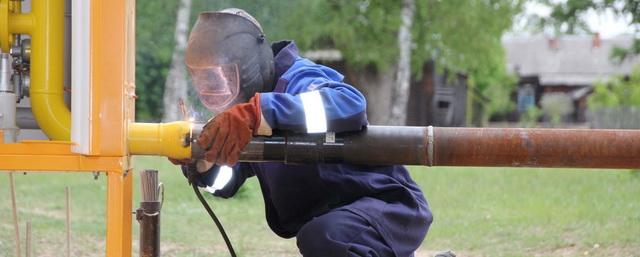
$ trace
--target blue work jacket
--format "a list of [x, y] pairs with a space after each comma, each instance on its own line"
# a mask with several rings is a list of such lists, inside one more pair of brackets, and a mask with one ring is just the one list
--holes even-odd
[[[338, 164], [299, 165], [278, 163], [240, 163], [234, 166], [233, 176], [223, 189], [216, 191], [214, 195], [222, 197], [232, 197], [248, 177], [256, 176], [259, 181], [264, 199], [267, 221], [271, 229], [278, 235], [285, 238], [294, 237], [302, 226], [313, 218], [336, 209], [344, 209], [363, 217], [377, 230], [398, 256], [409, 256], [424, 238], [432, 220], [432, 216], [427, 202], [420, 189], [403, 166], [377, 166]], [[304, 106], [300, 97], [301, 93], [318, 90], [322, 98], [328, 131], [338, 132], [357, 131], [367, 125], [365, 99], [359, 91], [343, 82], [343, 76], [335, 70], [315, 63], [299, 56], [296, 45], [290, 41], [281, 41], [273, 45], [275, 56], [275, 69], [277, 80], [274, 91], [261, 93], [261, 109], [266, 120], [273, 129], [305, 132], [306, 126]], [[211, 185], [213, 178], [209, 177], [205, 183]]]

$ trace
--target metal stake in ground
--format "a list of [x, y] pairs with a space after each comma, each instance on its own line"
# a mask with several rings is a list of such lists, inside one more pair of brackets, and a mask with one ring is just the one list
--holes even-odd
[[66, 245], [67, 257], [71, 257], [70, 243], [71, 239], [70, 226], [71, 213], [70, 212], [70, 190], [68, 186], [65, 189], [65, 193], [66, 221]]
[[140, 257], [155, 257], [160, 256], [160, 218], [161, 202], [159, 199], [158, 170], [145, 170], [141, 172], [141, 198], [140, 207], [136, 211], [136, 218], [140, 225], [140, 236], [139, 240], [140, 244]]
[[25, 249], [26, 253], [26, 257], [30, 257], [31, 255], [31, 221], [27, 221], [26, 224], [26, 229], [25, 234], [26, 232], [26, 238], [25, 242], [26, 246]]
[[20, 235], [19, 230], [17, 213], [16, 200], [13, 173], [11, 172], [8, 173], [9, 179], [10, 189], [12, 205], [13, 220], [14, 224], [15, 236], [15, 248], [16, 256], [21, 256], [20, 243]]

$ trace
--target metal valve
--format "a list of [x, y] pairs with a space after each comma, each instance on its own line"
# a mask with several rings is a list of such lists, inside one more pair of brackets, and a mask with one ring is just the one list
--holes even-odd
[[10, 53], [13, 58], [12, 66], [14, 71], [12, 77], [11, 75], [11, 80], [14, 87], [14, 91], [16, 95], [16, 101], [19, 102], [23, 98], [28, 95], [28, 91], [30, 84], [30, 79], [29, 74], [30, 68], [31, 46], [31, 39], [22, 39], [21, 41], [18, 35], [14, 40], [14, 44], [12, 45]]

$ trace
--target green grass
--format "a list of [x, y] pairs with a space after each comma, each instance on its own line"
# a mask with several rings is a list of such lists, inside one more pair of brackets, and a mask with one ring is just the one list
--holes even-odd
[[599, 256], [637, 256], [640, 252], [640, 175], [627, 171], [539, 169], [441, 168], [436, 169], [414, 168], [412, 173], [415, 180], [420, 184], [431, 203], [435, 218], [432, 229], [422, 247], [429, 249], [450, 248], [471, 255], [494, 256], [581, 256], [585, 254]]
[[[455, 168], [434, 168], [410, 167], [413, 177], [423, 189], [434, 211], [435, 221], [417, 256], [430, 256], [433, 250], [451, 249], [465, 256], [592, 256], [637, 256], [640, 252], [640, 176], [638, 172], [620, 171], [549, 169]], [[31, 220], [35, 256], [63, 256], [65, 252], [64, 187], [69, 186], [71, 190], [73, 256], [104, 256], [106, 176], [102, 173], [96, 181], [91, 174], [59, 173], [55, 174], [15, 173], [22, 236], [24, 237], [24, 221]], [[162, 244], [163, 256], [227, 256], [224, 244], [213, 224], [177, 168], [163, 158], [147, 157], [136, 157], [135, 169], [152, 168], [160, 170], [160, 179], [165, 185], [165, 200], [162, 212]], [[257, 181], [251, 178], [236, 198], [227, 200], [207, 197], [227, 230], [240, 256], [297, 256], [294, 239], [281, 239], [270, 231], [264, 218], [264, 206]], [[0, 256], [13, 256], [14, 243], [7, 174], [0, 174]], [[138, 174], [134, 173], [134, 210], [138, 202]], [[137, 247], [137, 225], [134, 216], [133, 247]]]

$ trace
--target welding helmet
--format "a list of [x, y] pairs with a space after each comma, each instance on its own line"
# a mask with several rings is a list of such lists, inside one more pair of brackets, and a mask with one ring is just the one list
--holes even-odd
[[245, 103], [257, 92], [267, 92], [272, 91], [275, 78], [273, 53], [260, 25], [256, 20], [243, 10], [234, 8], [213, 12], [205, 12], [200, 14], [190, 34], [188, 43], [185, 53], [185, 62], [198, 96], [203, 105], [213, 112], [221, 112], [238, 103]]

